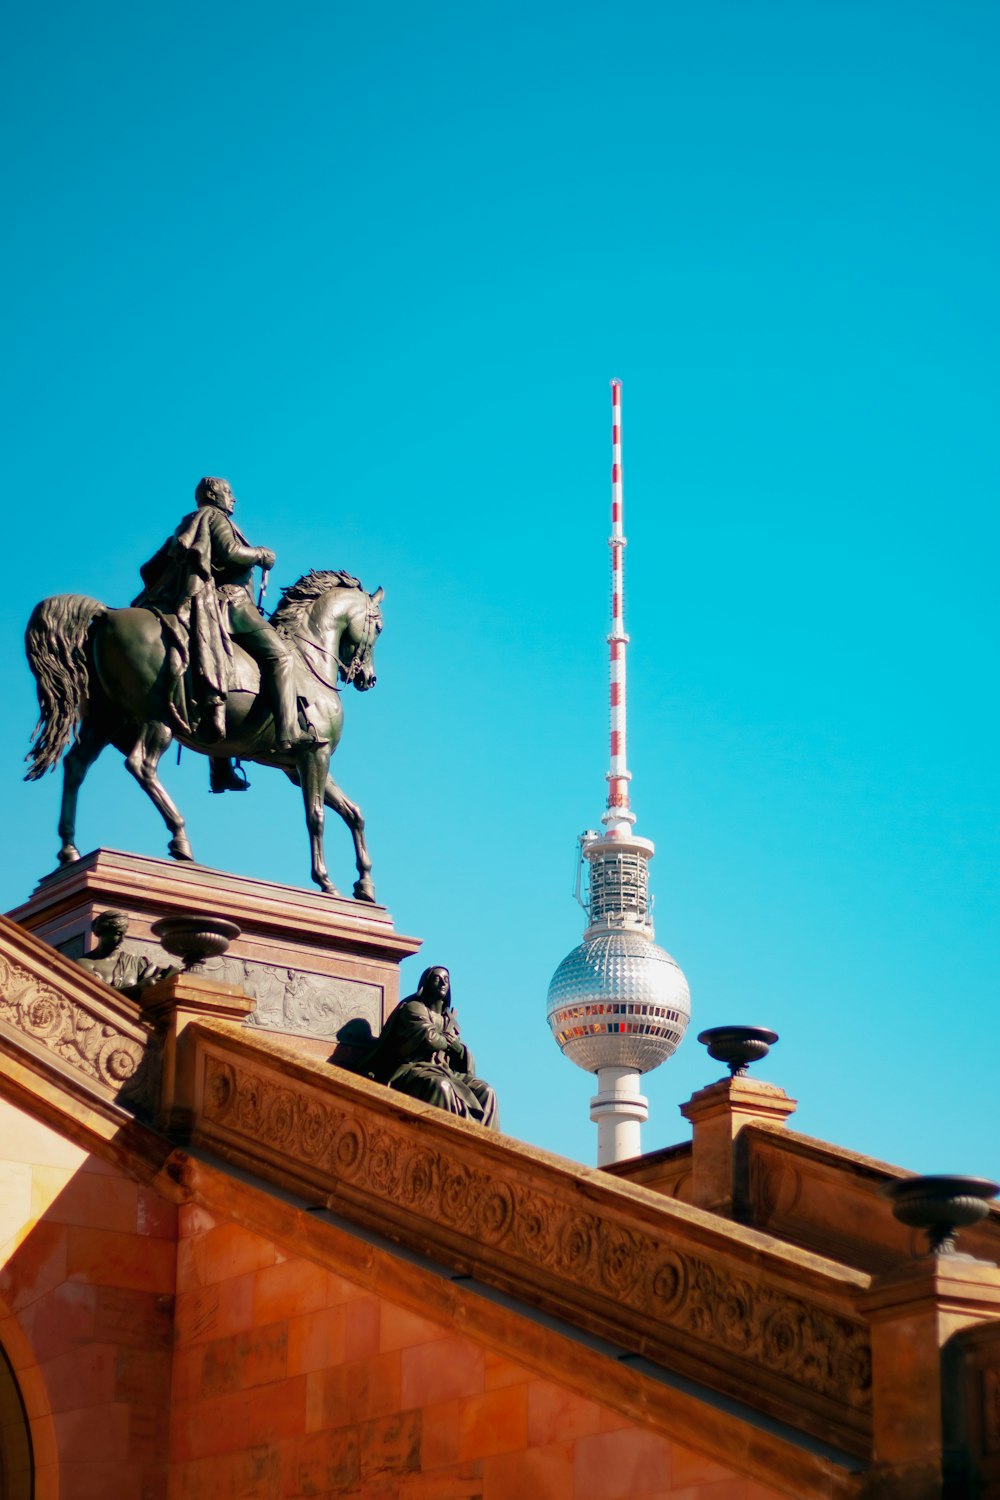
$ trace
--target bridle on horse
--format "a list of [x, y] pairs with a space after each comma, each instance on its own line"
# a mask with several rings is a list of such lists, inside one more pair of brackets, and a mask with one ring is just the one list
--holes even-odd
[[[377, 625], [381, 617], [379, 607], [368, 594], [365, 621], [359, 641], [347, 666], [338, 660], [337, 667], [342, 683], [351, 684], [374, 645]], [[340, 683], [327, 681], [308, 656], [303, 653], [302, 660], [314, 677], [326, 688], [335, 691], [340, 691]], [[308, 638], [295, 632], [289, 632], [292, 639], [328, 660], [331, 653]]]
[[370, 653], [374, 645], [376, 629], [382, 613], [370, 594], [367, 597], [365, 621], [361, 637], [347, 668], [340, 664], [339, 669], [345, 683], [350, 684], [363, 664], [364, 660]]

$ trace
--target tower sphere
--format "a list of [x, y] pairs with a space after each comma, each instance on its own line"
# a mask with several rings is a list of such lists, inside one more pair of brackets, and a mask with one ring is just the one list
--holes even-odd
[[554, 1038], [565, 1055], [584, 1070], [595, 1072], [604, 1067], [628, 1068], [645, 1074], [673, 1055], [685, 1032], [690, 1018], [690, 994], [684, 974], [671, 956], [639, 931], [612, 931], [590, 936], [564, 958], [553, 975], [548, 992], [547, 1016]]

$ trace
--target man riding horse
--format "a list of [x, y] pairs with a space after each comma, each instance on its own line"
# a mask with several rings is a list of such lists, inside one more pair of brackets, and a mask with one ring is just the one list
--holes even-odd
[[[198, 509], [186, 515], [172, 535], [140, 570], [145, 587], [132, 604], [153, 609], [164, 623], [175, 710], [207, 746], [226, 737], [225, 701], [230, 684], [234, 641], [256, 660], [261, 670], [262, 687], [268, 692], [274, 713], [276, 752], [286, 752], [302, 742], [290, 646], [263, 616], [251, 593], [252, 569], [258, 566], [266, 573], [275, 565], [275, 554], [269, 548], [253, 547], [231, 519], [236, 500], [227, 480], [205, 476], [194, 490]], [[211, 757], [211, 790], [244, 790], [247, 782], [237, 778], [228, 756]]]
[[280, 771], [301, 789], [309, 835], [312, 879], [326, 894], [338, 895], [327, 869], [323, 844], [325, 809], [335, 810], [352, 832], [358, 876], [353, 892], [358, 901], [376, 900], [362, 812], [330, 775], [330, 761], [341, 739], [344, 719], [341, 684], [365, 693], [376, 685], [374, 651], [382, 626], [382, 587], [368, 594], [356, 577], [342, 570], [311, 570], [285, 589], [269, 623], [254, 603], [249, 586], [254, 566], [268, 569], [275, 560], [270, 549], [252, 547], [229, 519], [235, 502], [228, 483], [205, 477], [196, 488], [197, 505], [142, 570], [145, 589], [133, 606], [116, 609], [84, 593], [47, 596], [34, 607], [25, 632], [25, 650], [38, 692], [39, 714], [28, 754], [27, 780], [36, 780], [64, 761], [57, 861], [63, 866], [81, 858], [75, 843], [78, 794], [89, 769], [107, 746], [113, 745], [170, 830], [168, 853], [180, 861], [194, 858], [183, 815], [158, 777], [159, 762], [174, 741], [212, 759], [214, 791], [238, 786], [229, 756]]

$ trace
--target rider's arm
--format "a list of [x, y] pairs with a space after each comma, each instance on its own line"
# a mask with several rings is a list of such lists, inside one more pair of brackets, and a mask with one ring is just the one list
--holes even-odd
[[212, 509], [208, 517], [212, 540], [212, 560], [215, 565], [237, 568], [249, 568], [260, 565], [265, 566], [264, 555], [274, 558], [268, 549], [253, 547], [239, 541], [229, 520], [221, 511]]

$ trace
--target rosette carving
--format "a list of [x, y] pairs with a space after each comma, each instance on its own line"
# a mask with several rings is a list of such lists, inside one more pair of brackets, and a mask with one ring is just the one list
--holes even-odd
[[[22, 996], [17, 1007], [22, 1029], [36, 1039], [54, 1042], [62, 1039], [71, 1028], [71, 1009], [68, 1003], [46, 986], [34, 983]], [[96, 1023], [92, 1016], [83, 1016], [78, 1031], [81, 1038]]]
[[549, 1227], [550, 1215], [550, 1206], [544, 1198], [532, 1193], [526, 1193], [522, 1197], [518, 1206], [517, 1228], [520, 1248], [529, 1260], [535, 1264], [546, 1264], [551, 1260], [553, 1252]]
[[294, 1145], [297, 1133], [301, 1135], [301, 1130], [296, 1131], [298, 1102], [295, 1094], [285, 1088], [274, 1092], [267, 1102], [267, 1130], [272, 1144], [282, 1150]]
[[595, 1219], [575, 1215], [571, 1217], [563, 1217], [559, 1234], [559, 1249], [557, 1261], [559, 1268], [572, 1278], [583, 1276], [589, 1269], [599, 1225]]
[[328, 1117], [319, 1105], [310, 1099], [302, 1105], [297, 1145], [303, 1157], [308, 1161], [315, 1161], [321, 1156], [328, 1141]]
[[209, 1055], [206, 1063], [205, 1080], [205, 1091], [206, 1101], [214, 1118], [224, 1119], [232, 1107], [236, 1092], [234, 1068]]
[[341, 1129], [336, 1134], [333, 1144], [334, 1169], [346, 1175], [356, 1176], [364, 1159], [366, 1148], [366, 1136], [363, 1126], [358, 1122], [346, 1117]]
[[652, 1277], [652, 1291], [655, 1299], [654, 1308], [666, 1321], [671, 1321], [688, 1297], [688, 1267], [683, 1257], [673, 1252], [663, 1252], [655, 1266]]
[[125, 1084], [137, 1074], [143, 1059], [143, 1048], [137, 1043], [118, 1036], [111, 1036], [104, 1040], [97, 1057], [98, 1071], [101, 1077], [109, 1086], [117, 1088]]
[[371, 1138], [368, 1165], [368, 1176], [373, 1189], [383, 1197], [389, 1197], [395, 1194], [398, 1186], [399, 1175], [397, 1159], [398, 1155], [398, 1140], [386, 1131], [378, 1129]]
[[243, 1076], [238, 1087], [235, 1106], [236, 1117], [240, 1127], [246, 1132], [260, 1138], [266, 1134], [263, 1129], [264, 1119], [263, 1101], [265, 1088], [260, 1079], [251, 1074]]
[[794, 1364], [801, 1358], [802, 1340], [802, 1321], [787, 1304], [779, 1307], [765, 1319], [762, 1329], [762, 1342], [764, 1355], [768, 1361], [780, 1365]]
[[613, 1226], [600, 1236], [599, 1264], [601, 1280], [606, 1288], [618, 1296], [626, 1296], [634, 1290], [643, 1269], [642, 1242], [638, 1237], [625, 1230]]
[[715, 1302], [713, 1311], [715, 1328], [722, 1342], [731, 1348], [741, 1351], [748, 1349], [755, 1337], [754, 1294], [753, 1288], [746, 1281], [734, 1280], [726, 1285]]
[[459, 1165], [448, 1168], [441, 1183], [440, 1200], [442, 1215], [447, 1222], [461, 1226], [469, 1223], [473, 1197], [473, 1175], [466, 1167]]
[[435, 1188], [435, 1161], [428, 1152], [414, 1150], [406, 1154], [402, 1163], [401, 1178], [401, 1193], [405, 1202], [412, 1207], [428, 1206]]
[[495, 1245], [504, 1240], [510, 1233], [514, 1222], [515, 1202], [513, 1192], [507, 1183], [493, 1180], [485, 1186], [477, 1206], [476, 1224], [479, 1235], [488, 1244]]

